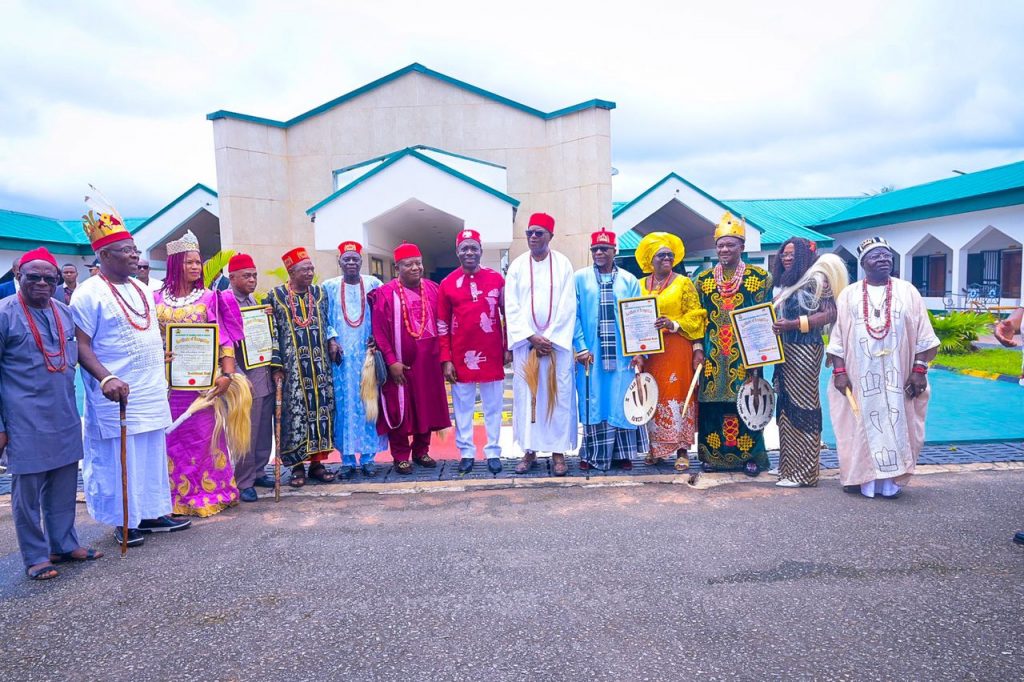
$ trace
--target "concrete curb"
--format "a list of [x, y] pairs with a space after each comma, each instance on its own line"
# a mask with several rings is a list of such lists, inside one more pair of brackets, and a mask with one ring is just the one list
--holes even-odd
[[1021, 378], [1017, 376], [972, 369], [956, 368], [939, 364], [933, 364], [932, 368], [988, 380], [1002, 381], [1017, 384]]

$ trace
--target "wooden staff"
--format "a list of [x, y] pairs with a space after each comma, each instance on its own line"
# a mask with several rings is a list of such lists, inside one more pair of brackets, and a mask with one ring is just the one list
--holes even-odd
[[861, 415], [859, 407], [856, 401], [850, 388], [848, 386], [845, 393], [845, 395], [850, 405], [850, 406], [856, 417], [859, 421], [861, 419]]
[[279, 376], [275, 381], [276, 386], [275, 401], [275, 460], [274, 464], [275, 486], [275, 502], [280, 502], [281, 462], [281, 423], [283, 392], [282, 380]]
[[120, 457], [122, 493], [123, 521], [121, 539], [121, 559], [127, 556], [129, 524], [128, 484], [127, 467], [127, 428], [126, 411], [127, 399], [122, 397], [119, 402], [120, 446]]
[[694, 392], [698, 384], [701, 371], [704, 363], [700, 363], [696, 369], [685, 399], [681, 414], [685, 420], [686, 413]]

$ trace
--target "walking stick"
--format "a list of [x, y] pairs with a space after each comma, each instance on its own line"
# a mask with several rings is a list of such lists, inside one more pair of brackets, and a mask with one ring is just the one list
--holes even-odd
[[281, 454], [281, 425], [282, 403], [282, 395], [283, 391], [281, 378], [275, 378], [276, 387], [275, 400], [275, 460], [274, 465], [275, 487], [275, 502], [280, 502]]
[[126, 411], [127, 399], [122, 397], [119, 402], [120, 448], [120, 457], [122, 492], [123, 521], [121, 537], [121, 559], [125, 558], [127, 554], [127, 549], [129, 518], [128, 491], [127, 462], [127, 428]]
[[[591, 392], [590, 369], [590, 362], [585, 363], [585, 389], [586, 393], [585, 404], [586, 409], [584, 423], [584, 435], [585, 445], [589, 445], [589, 441], [588, 437], [589, 431], [586, 426], [589, 424], [590, 412]], [[591, 448], [587, 448], [588, 452]]]
[[704, 363], [700, 363], [696, 369], [685, 399], [682, 411], [681, 413], [684, 419], [695, 389], [699, 381], [700, 374]]
[[845, 395], [855, 416], [859, 420], [861, 417], [861, 413], [858, 405], [856, 401], [850, 388], [848, 387], [846, 388]]

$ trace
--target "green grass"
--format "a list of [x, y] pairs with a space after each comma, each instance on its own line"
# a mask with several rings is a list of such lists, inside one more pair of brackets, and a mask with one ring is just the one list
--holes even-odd
[[1021, 349], [984, 349], [966, 354], [953, 355], [938, 353], [934, 363], [960, 369], [972, 369], [1016, 376], [1020, 376], [1022, 361]]

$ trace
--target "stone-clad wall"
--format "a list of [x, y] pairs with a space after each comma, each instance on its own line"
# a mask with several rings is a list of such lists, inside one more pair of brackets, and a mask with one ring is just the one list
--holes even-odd
[[[418, 72], [412, 72], [286, 129], [230, 118], [213, 120], [222, 242], [225, 247], [252, 252], [262, 270], [278, 266], [280, 253], [297, 244], [313, 248], [313, 225], [304, 211], [333, 192], [332, 170], [411, 146], [426, 145], [507, 166], [508, 193], [521, 201], [515, 222], [512, 258], [526, 250], [522, 236], [529, 215], [537, 210], [550, 213], [557, 219], [555, 245], [579, 267], [588, 261], [589, 233], [601, 226], [611, 226], [610, 110], [591, 108], [546, 120]], [[325, 278], [338, 274], [333, 252], [316, 252], [316, 265]]]

